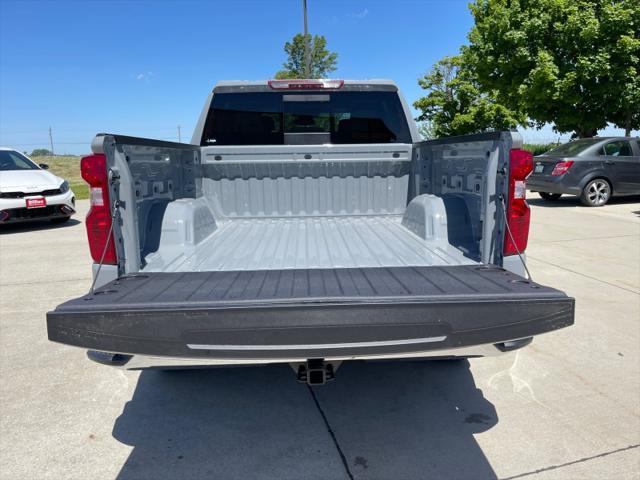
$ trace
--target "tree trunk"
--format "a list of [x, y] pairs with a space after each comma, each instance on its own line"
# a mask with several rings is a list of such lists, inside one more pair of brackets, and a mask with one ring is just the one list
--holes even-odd
[[575, 130], [574, 135], [575, 138], [589, 138], [593, 137], [597, 135], [597, 128], [584, 128], [580, 127]]
[[627, 112], [625, 126], [625, 137], [630, 137], [631, 135], [632, 128], [631, 127], [631, 111]]

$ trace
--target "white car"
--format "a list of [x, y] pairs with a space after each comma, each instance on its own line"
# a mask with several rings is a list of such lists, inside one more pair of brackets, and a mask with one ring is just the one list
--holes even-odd
[[56, 222], [66, 222], [75, 212], [75, 197], [67, 181], [47, 171], [47, 164], [37, 164], [23, 154], [15, 150], [6, 148], [0, 148], [0, 225], [4, 224], [41, 219], [46, 219]]

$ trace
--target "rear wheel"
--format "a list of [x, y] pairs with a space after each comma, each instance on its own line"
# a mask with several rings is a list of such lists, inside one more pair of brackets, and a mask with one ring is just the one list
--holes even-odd
[[548, 201], [555, 201], [559, 199], [562, 195], [563, 194], [553, 193], [543, 192], [539, 192], [540, 197]]
[[611, 187], [608, 181], [602, 178], [596, 178], [587, 183], [583, 190], [580, 198], [583, 204], [593, 207], [603, 206], [608, 202], [611, 196]]

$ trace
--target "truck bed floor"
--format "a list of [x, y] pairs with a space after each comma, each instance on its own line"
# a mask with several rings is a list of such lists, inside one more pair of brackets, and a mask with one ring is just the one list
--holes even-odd
[[226, 220], [206, 239], [193, 247], [175, 246], [163, 248], [147, 257], [146, 272], [227, 271], [250, 270], [389, 267], [402, 266], [447, 266], [476, 264], [476, 262], [463, 256], [462, 252], [440, 240], [427, 241], [412, 233], [401, 224], [402, 215], [387, 215], [381, 216], [337, 217], [258, 218]]

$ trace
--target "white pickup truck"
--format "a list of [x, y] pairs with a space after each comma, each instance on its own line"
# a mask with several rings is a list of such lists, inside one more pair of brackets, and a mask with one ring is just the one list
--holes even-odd
[[404, 99], [392, 81], [276, 80], [259, 82], [219, 82], [209, 95], [190, 145], [101, 133], [92, 142], [93, 155], [81, 159], [82, 176], [90, 184], [91, 206], [86, 222], [96, 287], [85, 296], [68, 301], [46, 315], [49, 340], [85, 348], [94, 361], [129, 368], [290, 363], [301, 381], [319, 385], [333, 378], [340, 363], [347, 360], [486, 356], [517, 349], [529, 343], [533, 336], [571, 325], [574, 320], [574, 299], [525, 277], [524, 257], [529, 229], [529, 208], [525, 200], [525, 181], [532, 169], [532, 158], [515, 132], [495, 132], [422, 142]]

